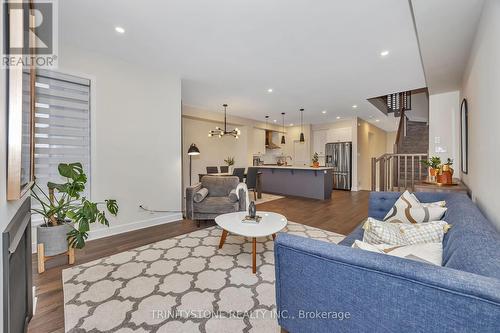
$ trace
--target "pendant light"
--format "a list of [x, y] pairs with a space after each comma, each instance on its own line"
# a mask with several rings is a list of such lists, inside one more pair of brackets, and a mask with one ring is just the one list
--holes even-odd
[[269, 143], [269, 138], [267, 134], [268, 126], [268, 122], [269, 116], [267, 115], [265, 116], [266, 122], [265, 129], [266, 133], [265, 138], [265, 145], [268, 146], [269, 146], [270, 142]]
[[282, 114], [282, 127], [283, 133], [281, 139], [281, 144], [285, 144], [286, 143], [285, 136], [285, 114], [284, 112], [280, 113]]
[[223, 104], [224, 110], [224, 128], [216, 127], [216, 129], [214, 130], [209, 131], [208, 137], [217, 136], [222, 139], [222, 136], [232, 136], [238, 139], [240, 134], [241, 134], [240, 129], [236, 128], [230, 131], [227, 130], [227, 104]]
[[300, 137], [299, 141], [302, 143], [306, 142], [305, 141], [305, 139], [303, 131], [303, 113], [304, 109], [302, 107], [300, 110], [301, 126], [301, 130]]

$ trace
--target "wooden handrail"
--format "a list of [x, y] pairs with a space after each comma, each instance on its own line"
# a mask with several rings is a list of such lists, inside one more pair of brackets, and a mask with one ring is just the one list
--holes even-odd
[[402, 106], [401, 108], [400, 113], [400, 120], [394, 146], [395, 150], [394, 152], [397, 153], [399, 152], [400, 145], [402, 140], [402, 136], [403, 134], [406, 115], [405, 114], [405, 110]]

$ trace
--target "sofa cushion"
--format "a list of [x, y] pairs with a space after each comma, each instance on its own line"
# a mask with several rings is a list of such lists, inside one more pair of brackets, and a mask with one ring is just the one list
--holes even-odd
[[222, 197], [227, 197], [231, 191], [231, 190], [236, 188], [239, 182], [239, 178], [231, 176], [205, 176], [201, 178], [202, 187], [207, 188], [209, 192], [209, 196]]
[[196, 201], [194, 204], [194, 208], [197, 213], [204, 213], [221, 214], [233, 212], [238, 211], [238, 202], [234, 203], [229, 200], [229, 197], [217, 197], [207, 196], [203, 201], [198, 203]]
[[396, 246], [388, 244], [370, 244], [362, 241], [356, 240], [352, 246], [354, 248], [398, 257], [441, 266], [442, 262], [442, 243], [430, 243], [410, 245], [404, 245]]
[[196, 192], [193, 198], [194, 201], [198, 203], [202, 201], [208, 194], [208, 189], [206, 188], [202, 188]]

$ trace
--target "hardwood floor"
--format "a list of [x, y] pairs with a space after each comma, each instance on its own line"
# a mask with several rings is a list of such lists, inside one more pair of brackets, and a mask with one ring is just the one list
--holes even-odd
[[[289, 197], [257, 205], [258, 210], [274, 211], [283, 214], [291, 221], [343, 234], [349, 234], [368, 214], [368, 191], [351, 192], [343, 191], [334, 191], [331, 200], [321, 201], [310, 199]], [[37, 270], [37, 264], [36, 255], [33, 255], [33, 283], [35, 287], [36, 305], [34, 316], [29, 325], [28, 332], [34, 333], [57, 332], [64, 332], [63, 293], [61, 275], [63, 269], [69, 267], [66, 263], [66, 257], [62, 256], [53, 259], [47, 262], [45, 273], [38, 275]], [[139, 230], [88, 242], [85, 248], [76, 252], [76, 265], [125, 251], [151, 243], [193, 231], [198, 229], [195, 222], [188, 220], [184, 220], [163, 225]], [[215, 225], [214, 221], [200, 224], [202, 228]]]

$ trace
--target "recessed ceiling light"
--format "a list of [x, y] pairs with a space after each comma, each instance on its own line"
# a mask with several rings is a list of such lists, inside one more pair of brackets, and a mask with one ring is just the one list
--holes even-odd
[[276, 119], [272, 121], [275, 123], [278, 121]]
[[380, 122], [380, 120], [378, 119], [374, 120], [377, 122]]
[[359, 106], [356, 105], [352, 105], [352, 108], [355, 109]]
[[325, 110], [323, 110], [322, 113], [325, 114], [328, 112]]
[[289, 126], [294, 126], [294, 124], [292, 123], [290, 123]]
[[116, 28], [115, 26], [115, 31], [121, 34], [125, 33], [125, 29], [119, 26], [117, 26]]
[[342, 117], [338, 116], [337, 115], [336, 119], [340, 119]]
[[388, 55], [389, 55], [389, 51], [388, 50], [384, 50], [380, 52], [380, 55], [384, 57]]
[[272, 93], [273, 91], [272, 87], [271, 89], [270, 87], [267, 91], [268, 93]]

